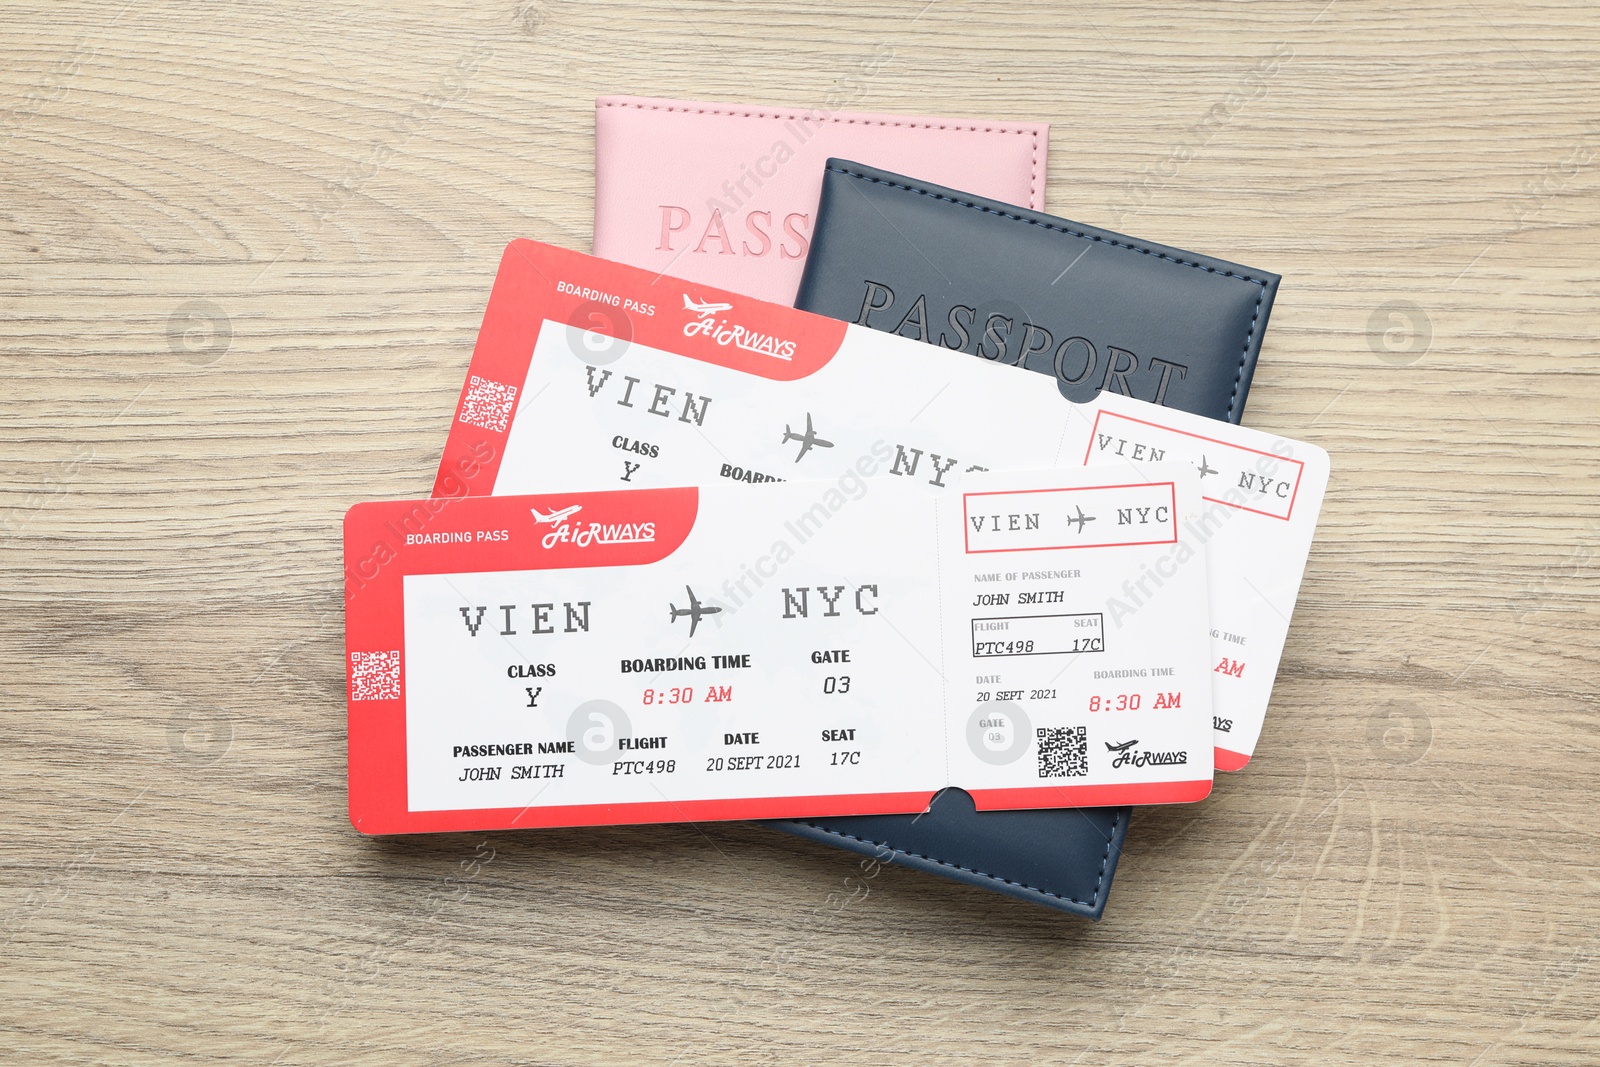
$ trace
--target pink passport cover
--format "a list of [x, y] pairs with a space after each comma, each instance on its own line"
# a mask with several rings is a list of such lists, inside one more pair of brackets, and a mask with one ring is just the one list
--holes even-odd
[[593, 252], [598, 256], [791, 306], [801, 278], [827, 157], [842, 157], [1005, 202], [1043, 210], [1048, 124], [787, 109], [616, 96], [596, 100], [596, 199]]

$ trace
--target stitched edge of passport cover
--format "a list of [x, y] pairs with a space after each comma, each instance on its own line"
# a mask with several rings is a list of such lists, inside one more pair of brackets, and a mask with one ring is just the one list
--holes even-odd
[[[1039, 903], [1098, 920], [1103, 912], [1110, 881], [1113, 854], [1120, 856], [1119, 840], [1123, 837], [1129, 818], [1129, 810], [1123, 807], [1114, 815], [1111, 835], [1107, 837], [1091, 897], [1086, 901], [925, 854], [902, 849], [888, 843], [842, 832], [808, 820], [774, 820], [764, 825], [810, 839], [825, 836], [844, 843], [840, 847], [878, 858], [882, 861], [943, 874], [955, 872], [991, 883], [984, 888], [1033, 903]], [[1051, 900], [1077, 906], [1072, 908], [1062, 908]], [[797, 828], [804, 826], [811, 832], [802, 832]], [[920, 861], [906, 864], [905, 859]]]
[[1044, 123], [1017, 123], [947, 120], [930, 121], [920, 116], [899, 117], [887, 114], [845, 111], [826, 113], [742, 105], [667, 100], [651, 98], [603, 97], [596, 100], [596, 108], [624, 108], [696, 114], [708, 114], [734, 118], [774, 119], [791, 121], [802, 119], [846, 125], [876, 125], [915, 129], [935, 129], [953, 132], [974, 132], [1025, 135], [1030, 138], [1030, 207], [1040, 211], [1043, 206], [1044, 168], [1040, 159], [1040, 136], [1048, 130]]

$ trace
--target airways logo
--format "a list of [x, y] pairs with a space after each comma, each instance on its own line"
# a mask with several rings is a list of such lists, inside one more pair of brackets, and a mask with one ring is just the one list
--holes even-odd
[[792, 340], [782, 339], [774, 335], [752, 330], [718, 317], [720, 312], [731, 310], [732, 304], [725, 303], [699, 302], [684, 294], [684, 309], [695, 313], [697, 318], [684, 324], [683, 333], [685, 337], [706, 336], [722, 347], [731, 345], [749, 352], [787, 361], [793, 360], [796, 352], [796, 343]]
[[582, 505], [573, 505], [568, 508], [542, 513], [537, 509], [529, 509], [537, 525], [551, 524], [554, 528], [542, 538], [542, 547], [548, 550], [561, 543], [571, 543], [580, 548], [586, 548], [593, 544], [615, 544], [650, 543], [656, 540], [655, 522], [633, 523], [610, 523], [590, 522], [586, 525], [569, 523], [569, 518], [581, 509]]
[[1129, 765], [1138, 768], [1148, 766], [1175, 765], [1187, 765], [1187, 753], [1182, 751], [1141, 751], [1136, 747], [1139, 743], [1138, 739], [1128, 741], [1116, 744], [1106, 742], [1105, 747], [1113, 756], [1110, 766], [1114, 769]]

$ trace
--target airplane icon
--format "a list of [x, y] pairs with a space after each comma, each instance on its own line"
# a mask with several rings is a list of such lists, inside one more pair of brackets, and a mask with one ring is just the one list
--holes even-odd
[[537, 509], [530, 509], [536, 524], [558, 524], [581, 509], [582, 505], [574, 505], [558, 511], [553, 511], [547, 515], [542, 513]]
[[690, 637], [692, 638], [702, 616], [717, 613], [723, 609], [719, 606], [704, 607], [696, 597], [691, 588], [686, 586], [690, 606], [682, 610], [669, 603], [670, 615], [670, 621], [675, 623], [677, 618], [686, 616], [690, 618]]
[[795, 459], [796, 464], [814, 446], [830, 448], [835, 446], [832, 442], [817, 437], [813, 424], [811, 415], [808, 411], [806, 421], [806, 429], [804, 434], [797, 434], [786, 424], [782, 443], [793, 441], [801, 441], [801, 447]]
[[1202, 478], [1209, 475], [1219, 473], [1216, 469], [1209, 467], [1206, 457], [1203, 455], [1201, 464], [1199, 467], [1199, 473]]
[[1066, 521], [1069, 526], [1076, 524], [1080, 533], [1084, 531], [1086, 523], [1090, 521], [1096, 521], [1096, 517], [1085, 514], [1081, 506], [1079, 506], [1075, 517], [1069, 516]]
[[1138, 740], [1134, 739], [1123, 743], [1114, 745], [1110, 743], [1104, 743], [1108, 752], [1121, 754], [1125, 753], [1134, 746], [1138, 744]]
[[689, 296], [684, 294], [684, 306], [686, 310], [690, 310], [705, 318], [719, 312], [730, 310], [732, 305], [728, 303], [702, 303], [691, 300]]

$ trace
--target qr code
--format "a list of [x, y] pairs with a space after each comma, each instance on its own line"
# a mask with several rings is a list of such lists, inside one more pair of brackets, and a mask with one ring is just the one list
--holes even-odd
[[496, 432], [505, 432], [514, 405], [517, 392], [516, 387], [471, 375], [469, 379], [467, 392], [461, 408], [459, 421]]
[[1051, 778], [1087, 775], [1088, 771], [1086, 726], [1071, 727], [1041, 727], [1036, 730], [1038, 755], [1038, 775], [1042, 778]]
[[376, 700], [397, 700], [401, 697], [400, 687], [401, 669], [399, 650], [374, 652], [350, 652], [351, 671], [350, 694], [352, 701]]

